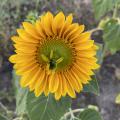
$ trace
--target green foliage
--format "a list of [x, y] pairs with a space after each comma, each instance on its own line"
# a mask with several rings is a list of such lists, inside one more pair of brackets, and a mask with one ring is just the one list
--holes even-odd
[[[56, 101], [55, 99], [51, 94], [47, 97], [46, 97], [43, 95], [42, 95], [39, 97], [35, 97], [34, 93], [31, 93], [26, 90], [28, 89], [22, 89], [19, 85], [19, 81], [20, 77], [16, 76], [15, 72], [13, 72], [15, 88], [16, 88], [16, 99], [17, 113], [20, 115], [26, 113], [27, 113], [30, 119], [33, 120], [51, 120], [49, 119], [56, 120], [60, 120], [60, 119], [68, 110], [71, 106], [71, 99], [67, 97], [63, 98], [60, 99], [62, 100]], [[84, 87], [84, 91], [87, 92], [91, 92], [97, 94], [99, 93], [99, 90], [97, 81], [95, 77], [94, 75], [92, 82]], [[83, 120], [87, 120], [86, 116], [84, 119], [83, 118], [84, 114], [88, 114], [89, 117], [88, 111], [86, 112], [87, 111], [80, 113], [80, 116]], [[96, 114], [96, 118], [98, 117], [98, 113], [94, 111], [91, 112], [90, 115], [94, 113]], [[100, 120], [102, 119], [97, 119]]]
[[90, 109], [95, 109], [93, 110], [99, 111], [99, 110], [98, 106], [94, 105], [88, 105], [89, 110]]
[[96, 19], [100, 19], [100, 17], [101, 17], [107, 13], [108, 12], [112, 10], [114, 9], [112, 8], [114, 8], [116, 4], [120, 3], [120, 0], [92, 0], [93, 4], [93, 6], [95, 14]]
[[46, 97], [43, 95], [39, 96], [41, 97], [36, 98], [33, 93], [29, 93], [27, 99], [27, 107], [28, 113], [31, 119], [32, 120], [58, 120], [62, 117], [61, 116], [65, 115], [63, 114], [69, 110], [67, 109], [71, 107], [71, 101], [70, 99], [66, 97], [61, 99], [62, 100], [56, 101], [55, 98], [51, 95], [50, 95], [47, 97]]
[[120, 19], [110, 19], [105, 25], [103, 29], [103, 34], [104, 32], [103, 36], [103, 40], [104, 38], [105, 45], [107, 48], [108, 49], [109, 49], [111, 53], [115, 53], [116, 51], [120, 50]]
[[116, 104], [120, 104], [120, 95], [119, 93], [116, 97], [115, 102]]
[[5, 116], [0, 113], [0, 120], [8, 120]]
[[21, 114], [25, 113], [26, 111], [26, 105], [27, 93], [28, 93], [27, 89], [24, 89], [19, 86], [19, 81], [20, 77], [18, 77], [15, 73], [15, 71], [13, 71], [13, 77], [15, 89], [16, 99], [16, 111], [18, 115]]
[[36, 13], [36, 11], [32, 12], [34, 11], [30, 11], [26, 17], [25, 21], [29, 22], [33, 24], [37, 21], [35, 20], [39, 18], [37, 11]]
[[106, 24], [110, 19], [109, 17], [106, 17], [100, 21], [98, 25], [98, 28], [104, 28], [104, 27]]
[[89, 84], [84, 85], [84, 89], [83, 92], [89, 92], [93, 93], [97, 95], [99, 95], [99, 88], [98, 83], [96, 77], [96, 76], [91, 77], [93, 78], [90, 82]]
[[100, 116], [99, 112], [93, 109], [88, 109], [90, 108], [86, 109], [85, 110], [81, 112], [79, 116], [80, 120], [102, 120], [101, 116]]
[[98, 60], [97, 62], [100, 66], [103, 60], [103, 45], [99, 43], [97, 43], [98, 48], [99, 46], [99, 51], [98, 49], [96, 56]]
[[100, 21], [99, 25], [98, 26], [98, 27], [103, 29], [103, 37], [105, 44], [105, 48], [104, 46], [105, 50], [102, 52], [106, 52], [104, 51], [108, 50], [112, 53], [116, 53], [119, 49], [120, 51], [120, 41], [119, 43], [120, 35], [120, 19], [118, 18], [116, 17], [118, 17], [117, 14], [119, 8], [120, 2], [120, 0], [93, 0], [93, 5], [95, 13], [95, 15], [96, 19], [100, 19], [100, 17], [101, 17], [110, 11], [113, 11], [112, 19], [111, 17], [106, 17]]
[[67, 97], [60, 99], [62, 100], [56, 101], [55, 98], [51, 95], [48, 96], [50, 97], [46, 97], [43, 95], [39, 96], [41, 97], [36, 97], [35, 98], [34, 93], [27, 92], [29, 91], [26, 89], [21, 88], [19, 85], [19, 81], [20, 77], [18, 77], [15, 73], [15, 71], [13, 71], [14, 80], [14, 84], [16, 89], [16, 110], [18, 115], [25, 114], [23, 113], [28, 113], [28, 117], [29, 116], [31, 120], [51, 120], [49, 119], [55, 120], [59, 120], [64, 114], [64, 113], [68, 111], [68, 108], [72, 107], [71, 106], [71, 99]]

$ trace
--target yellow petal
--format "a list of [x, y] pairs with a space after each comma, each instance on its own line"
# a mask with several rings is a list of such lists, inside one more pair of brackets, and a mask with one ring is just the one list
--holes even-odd
[[100, 65], [95, 63], [92, 67], [92, 69], [96, 69], [100, 68]]
[[34, 68], [32, 68], [31, 72], [28, 73], [23, 75], [20, 81], [21, 88], [22, 87], [27, 87], [29, 84], [33, 76], [34, 76], [38, 69]]
[[[77, 24], [75, 25], [75, 24], [73, 24], [69, 27], [69, 31], [68, 32], [66, 31], [66, 34], [64, 36], [65, 39], [70, 39], [71, 38], [71, 36], [75, 36], [76, 34], [80, 34], [80, 33], [78, 33], [79, 32], [79, 25]], [[72, 25], [74, 25], [72, 26]], [[73, 26], [74, 26], [74, 27]]]
[[72, 68], [70, 72], [72, 75], [73, 77], [74, 75], [74, 77], [77, 81], [79, 84], [81, 92], [83, 88], [82, 83], [80, 79], [77, 74], [77, 72], [76, 74]]
[[45, 70], [43, 70], [43, 72], [42, 70], [38, 80], [36, 81], [35, 88], [35, 95], [38, 96], [43, 92], [44, 88], [44, 81], [46, 74], [45, 75]]
[[16, 70], [16, 73], [17, 75], [21, 75], [25, 73], [29, 72], [34, 68], [38, 69], [39, 65], [40, 64], [34, 63], [30, 64], [32, 65], [25, 66]]
[[59, 32], [58, 35], [60, 38], [63, 38], [62, 35], [63, 37], [63, 34], [68, 27], [68, 25], [69, 27], [72, 22], [73, 18], [72, 14], [71, 14], [67, 16], [65, 22], [63, 23]]
[[47, 36], [49, 36], [53, 35], [52, 29], [53, 17], [52, 13], [48, 12], [47, 11], [46, 15], [41, 18], [41, 24], [43, 28], [44, 29]]
[[14, 36], [11, 38], [13, 42], [17, 44], [22, 46], [27, 45], [35, 46], [38, 47], [40, 45], [37, 43], [32, 43], [32, 42], [28, 40], [29, 41], [24, 40], [18, 36]]
[[73, 70], [75, 74], [73, 75], [76, 75], [77, 80], [79, 78], [82, 83], [85, 84], [90, 83], [87, 81], [91, 80], [90, 76], [85, 74], [81, 72], [76, 68], [74, 69]]
[[95, 64], [97, 61], [96, 57], [95, 59], [91, 58], [84, 58], [80, 57], [78, 58], [79, 62], [86, 63], [86, 62], [90, 64]]
[[82, 33], [84, 29], [84, 25], [82, 25], [78, 26], [80, 25], [77, 26], [72, 30], [65, 36], [65, 39], [71, 39], [75, 37], [76, 36], [81, 34], [81, 31]]
[[31, 80], [29, 84], [30, 84], [30, 89], [32, 92], [35, 88], [35, 85], [37, 81], [39, 78], [41, 70], [41, 68], [38, 69], [38, 70]]
[[71, 84], [68, 79], [68, 76], [66, 76], [65, 72], [64, 75], [66, 79], [66, 83], [67, 91], [68, 95], [69, 95], [73, 98], [77, 97], [76, 96], [73, 86]]
[[80, 44], [76, 44], [75, 47], [75, 49], [79, 51], [80, 50], [84, 50], [88, 49], [92, 47], [94, 42], [93, 40], [89, 40], [89, 41], [84, 42]]
[[62, 92], [62, 82], [60, 78], [59, 80], [59, 77], [60, 73], [58, 76], [59, 81], [59, 85], [57, 91], [55, 93], [55, 99], [58, 100], [61, 98]]
[[72, 24], [68, 27], [67, 27], [62, 36], [62, 38], [66, 38], [66, 37], [69, 33], [73, 31], [73, 34], [75, 29], [75, 32], [77, 28], [78, 30], [78, 23], [74, 23]]
[[49, 92], [49, 85], [48, 76], [45, 76], [44, 87], [44, 92], [45, 96], [48, 96]]
[[28, 42], [37, 43], [39, 43], [39, 39], [37, 39], [33, 37], [24, 30], [22, 29], [17, 29], [17, 31], [20, 37], [24, 40]]
[[37, 88], [35, 88], [35, 92], [34, 90], [35, 93], [35, 96], [38, 97], [41, 95], [44, 89], [44, 82], [42, 81], [41, 85]]
[[53, 74], [53, 75], [50, 76], [49, 81], [49, 89], [51, 93], [52, 91], [52, 93], [56, 91], [57, 90], [59, 85], [59, 81], [58, 76]]
[[44, 31], [40, 20], [37, 20], [35, 24], [36, 26], [36, 28], [41, 37], [44, 39], [46, 38], [45, 32]]
[[53, 33], [56, 35], [57, 35], [59, 29], [60, 32], [60, 28], [61, 29], [63, 24], [65, 21], [65, 17], [63, 13], [64, 12], [59, 12], [54, 18], [52, 26]]
[[78, 92], [80, 92], [81, 88], [81, 86], [77, 80], [75, 78], [70, 72], [71, 71], [67, 71], [67, 73], [66, 73], [68, 77], [69, 82], [73, 85], [74, 89]]
[[74, 65], [75, 68], [80, 69], [78, 70], [85, 74], [89, 75], [93, 75], [94, 74], [91, 70], [91, 67], [84, 65], [86, 64], [81, 64], [80, 62], [76, 61], [76, 63]]
[[82, 50], [79, 52], [77, 52], [77, 57], [78, 55], [77, 59], [86, 58], [90, 58], [96, 55], [96, 51], [90, 50], [86, 49], [88, 50]]
[[78, 36], [74, 38], [71, 39], [71, 41], [75, 42], [73, 43], [80, 44], [78, 43], [84, 42], [91, 39], [90, 36], [91, 38], [91, 33], [89, 32], [86, 32], [82, 33]]
[[66, 17], [66, 20], [67, 24], [71, 24], [73, 20], [73, 16], [74, 15], [70, 14]]
[[9, 57], [9, 61], [13, 63], [16, 63], [16, 59], [17, 55], [15, 54]]
[[99, 48], [97, 45], [93, 45], [93, 49], [96, 50], [100, 49]]
[[40, 39], [40, 37], [34, 25], [28, 22], [23, 22], [23, 26], [26, 32], [37, 39]]
[[63, 74], [64, 73], [60, 73], [60, 76], [58, 77], [62, 77], [59, 79], [62, 80], [62, 96], [66, 96], [67, 90], [67, 85], [66, 80]]
[[17, 63], [12, 67], [15, 69], [19, 69], [30, 66], [32, 65], [32, 66], [38, 62], [34, 61], [30, 60], [31, 61], [20, 62], [22, 63]]
[[11, 37], [11, 40], [16, 43], [17, 42], [19, 41], [19, 37], [18, 36], [15, 36]]

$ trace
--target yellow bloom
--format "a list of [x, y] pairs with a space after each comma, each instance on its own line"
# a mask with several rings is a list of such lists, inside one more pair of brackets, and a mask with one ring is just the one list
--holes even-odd
[[72, 13], [66, 17], [64, 15], [61, 11], [55, 16], [48, 12], [35, 22], [35, 25], [28, 22], [23, 22], [23, 28], [17, 30], [19, 36], [13, 36], [12, 39], [15, 43], [14, 45], [16, 54], [12, 55], [9, 59], [14, 65], [14, 69], [16, 69], [16, 73], [21, 76], [20, 85], [23, 87], [29, 87], [30, 91], [34, 91], [35, 96], [40, 96], [43, 92], [47, 97], [49, 93], [54, 93], [56, 101], [62, 97], [68, 95], [75, 99], [76, 93], [74, 92], [79, 92], [83, 89], [83, 85], [88, 83], [91, 79], [91, 75], [94, 74], [93, 70], [99, 67], [96, 63], [97, 59], [95, 58], [96, 52], [98, 48], [94, 43], [94, 41], [90, 39], [90, 32], [84, 32], [84, 25], [80, 25], [77, 23], [72, 23], [73, 18]]

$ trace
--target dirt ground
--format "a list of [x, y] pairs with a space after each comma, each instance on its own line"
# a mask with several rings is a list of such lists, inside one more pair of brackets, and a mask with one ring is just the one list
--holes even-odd
[[[5, 26], [2, 29], [5, 36], [2, 34], [4, 36], [0, 37], [0, 101], [9, 108], [14, 110], [15, 108], [15, 104], [14, 91], [12, 85], [12, 64], [8, 62], [8, 57], [13, 53], [13, 49], [14, 49], [11, 43], [10, 38], [11, 35], [15, 34], [15, 29], [19, 26], [21, 21], [23, 21], [25, 17], [28, 13], [28, 11], [34, 10], [38, 9], [39, 13], [49, 10], [55, 13], [56, 12], [60, 10], [64, 11], [66, 14], [71, 12], [73, 13], [75, 17], [74, 21], [85, 24], [87, 26], [86, 30], [94, 28], [97, 24], [99, 22], [94, 19], [93, 11], [90, 0], [85, 0], [84, 2], [81, 0], [76, 0], [73, 2], [72, 0], [68, 1], [70, 2], [61, 0], [60, 2], [56, 2], [56, 0], [53, 0], [53, 2], [48, 1], [50, 0], [46, 0], [41, 2], [41, 6], [37, 6], [38, 3], [32, 2], [34, 1], [24, 3], [24, 2], [20, 4], [18, 12], [17, 10], [17, 6], [9, 2], [5, 7], [7, 7], [8, 14], [9, 14], [4, 20], [2, 24]], [[120, 52], [119, 52], [114, 55], [108, 55], [104, 58], [103, 63], [99, 72], [97, 76], [100, 88], [100, 95], [98, 96], [88, 93], [82, 93], [78, 96], [77, 100], [73, 100], [73, 108], [84, 107], [90, 104], [98, 106], [102, 115], [104, 119], [105, 120], [120, 120], [120, 105], [115, 104], [115, 98], [118, 93], [120, 93], [120, 81], [118, 75], [116, 75], [116, 70], [120, 69]], [[100, 33], [96, 36], [92, 35], [94, 39], [102, 43], [102, 38]], [[1, 36], [1, 31], [0, 34]]]

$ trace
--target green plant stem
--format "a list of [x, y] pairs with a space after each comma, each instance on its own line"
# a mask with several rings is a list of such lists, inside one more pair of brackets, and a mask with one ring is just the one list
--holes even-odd
[[0, 106], [7, 114], [8, 109], [0, 102]]
[[23, 118], [21, 117], [17, 117], [17, 118], [12, 119], [14, 120], [23, 120]]
[[0, 112], [0, 116], [1, 116], [7, 120], [9, 120], [9, 118], [4, 115], [3, 116]]
[[116, 4], [115, 3], [115, 7], [113, 11], [113, 18], [116, 18], [117, 16], [118, 5]]
[[65, 113], [65, 115], [59, 120], [63, 120], [65, 118], [69, 118], [67, 117], [71, 116], [71, 111], [73, 116], [74, 113], [82, 112], [84, 109], [81, 108], [81, 109], [70, 110], [69, 112]]
[[[1, 107], [6, 114], [7, 114], [8, 110], [0, 101], [0, 109]], [[2, 116], [8, 120], [9, 120], [8, 117], [4, 116], [5, 115], [0, 114]]]
[[91, 33], [95, 32], [99, 30], [104, 30], [102, 28], [96, 27], [98, 28], [94, 28], [92, 29], [87, 31], [87, 32], [91, 32]]
[[38, 11], [39, 3], [41, 1], [37, 0], [36, 1], [36, 11]]
[[106, 45], [104, 45], [103, 48], [103, 52], [101, 58], [101, 65], [103, 62], [104, 57], [105, 59], [106, 53], [106, 52], [108, 49]]
[[74, 119], [74, 115], [72, 109], [70, 107], [69, 111], [70, 111], [71, 118]]

